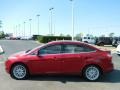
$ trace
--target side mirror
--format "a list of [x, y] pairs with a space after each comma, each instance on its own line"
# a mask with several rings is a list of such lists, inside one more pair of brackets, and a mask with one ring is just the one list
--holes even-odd
[[37, 57], [38, 55], [39, 57], [43, 55], [44, 53], [45, 55], [45, 51], [41, 49], [41, 51], [40, 49], [37, 53]]
[[37, 57], [38, 55], [40, 58], [41, 54], [40, 56], [40, 51], [38, 51], [37, 53]]

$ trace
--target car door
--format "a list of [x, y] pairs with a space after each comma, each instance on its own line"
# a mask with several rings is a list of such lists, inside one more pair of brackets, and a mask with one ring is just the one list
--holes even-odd
[[62, 64], [62, 69], [63, 73], [70, 74], [68, 73], [76, 74], [80, 73], [82, 69], [85, 64], [87, 59], [91, 59], [94, 55], [95, 57], [95, 49], [91, 48], [87, 46], [81, 45], [71, 44], [67, 44], [65, 45], [64, 45], [63, 49], [63, 53], [64, 57], [63, 55], [64, 58]]
[[82, 60], [82, 54], [79, 53], [79, 47], [76, 47], [78, 46], [73, 44], [72, 46], [72, 44], [68, 45], [70, 44], [65, 44], [63, 47], [63, 55], [64, 59], [62, 59], [62, 68], [61, 69], [63, 73], [67, 74], [71, 73], [75, 74], [80, 72], [82, 63], [83, 63]]
[[50, 45], [48, 46], [43, 48], [38, 51], [39, 53], [39, 55], [31, 57], [33, 58], [31, 65], [32, 69], [32, 72], [35, 74], [39, 74], [43, 73], [41, 74], [50, 73], [60, 73], [61, 61], [62, 56], [61, 55], [61, 45]]

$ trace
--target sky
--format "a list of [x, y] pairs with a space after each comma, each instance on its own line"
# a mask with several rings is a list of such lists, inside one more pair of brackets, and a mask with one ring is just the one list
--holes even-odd
[[[60, 35], [61, 33], [65, 35], [69, 34], [72, 35], [72, 9], [71, 7], [72, 5], [70, 0], [0, 0], [0, 19], [2, 22], [2, 28], [0, 28], [2, 30], [6, 33], [13, 33], [18, 36], [18, 35], [22, 36], [23, 35], [24, 27], [24, 22], [26, 22], [25, 27], [25, 35], [28, 36], [30, 35], [30, 24], [29, 19], [32, 19], [31, 24], [31, 34], [38, 34], [38, 17], [35, 15], [39, 14], [40, 15], [39, 20], [39, 34], [42, 35], [46, 35], [50, 33], [50, 19], [51, 15], [49, 10], [52, 6], [54, 8], [52, 11], [52, 33], [56, 35]], [[107, 35], [112, 32], [115, 33], [115, 36], [120, 36], [120, 0], [74, 0], [74, 31], [75, 35], [79, 33], [83, 33], [83, 35], [90, 34], [91, 34], [94, 36]]]

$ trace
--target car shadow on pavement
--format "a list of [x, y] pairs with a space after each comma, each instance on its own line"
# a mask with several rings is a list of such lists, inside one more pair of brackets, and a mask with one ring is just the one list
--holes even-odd
[[100, 82], [109, 83], [120, 83], [120, 70], [116, 70], [118, 69], [114, 70], [114, 71], [103, 76], [101, 80], [99, 80]]
[[[70, 82], [90, 82], [85, 80], [84, 79], [84, 78], [79, 76], [75, 76], [63, 75], [65, 76], [61, 75], [54, 75], [56, 76], [50, 75], [38, 75], [36, 76], [32, 76], [28, 79], [31, 81], [59, 81], [63, 83]], [[106, 83], [120, 83], [120, 70], [114, 70], [114, 71], [105, 75], [103, 75], [101, 79], [95, 82]]]
[[63, 83], [70, 82], [84, 82], [84, 79], [83, 78], [79, 76], [75, 76], [63, 75], [38, 75], [36, 76], [32, 76], [28, 79], [34, 81], [59, 81]]

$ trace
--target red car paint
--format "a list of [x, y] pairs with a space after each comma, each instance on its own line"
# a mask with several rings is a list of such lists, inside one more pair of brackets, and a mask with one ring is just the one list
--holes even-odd
[[[39, 74], [82, 74], [82, 71], [86, 66], [91, 65], [95, 65], [100, 67], [103, 73], [110, 72], [113, 70], [112, 56], [107, 52], [109, 51], [104, 51], [97, 48], [91, 45], [85, 43], [73, 41], [55, 41], [38, 47], [26, 53], [27, 52], [22, 52], [9, 56], [5, 63], [5, 69], [9, 74], [12, 66], [13, 65], [17, 63], [22, 63], [26, 65], [28, 69], [30, 74], [32, 75]], [[71, 53], [66, 53], [52, 54], [38, 55], [38, 51], [42, 49], [43, 48], [51, 46], [52, 45], [78, 45], [90, 48], [94, 50], [94, 51], [89, 52]]]

